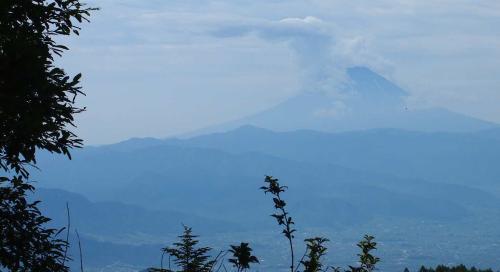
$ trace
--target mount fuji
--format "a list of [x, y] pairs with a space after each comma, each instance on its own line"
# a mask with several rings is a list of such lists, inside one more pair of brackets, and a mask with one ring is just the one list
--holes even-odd
[[333, 95], [319, 92], [305, 92], [291, 98], [267, 110], [246, 117], [210, 127], [194, 132], [189, 136], [231, 130], [246, 125], [251, 125], [276, 131], [291, 131], [301, 129], [306, 129], [327, 132], [339, 132], [380, 128], [393, 128], [426, 132], [470, 132], [494, 128], [497, 124], [492, 123], [450, 111], [443, 108], [409, 109], [405, 100], [409, 97], [409, 93], [390, 81], [366, 67], [353, 67], [346, 70], [348, 80], [336, 91], [337, 95]]

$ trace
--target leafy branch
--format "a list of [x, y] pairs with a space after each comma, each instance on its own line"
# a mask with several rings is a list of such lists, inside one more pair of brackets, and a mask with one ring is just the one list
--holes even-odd
[[273, 197], [274, 206], [276, 213], [270, 215], [275, 218], [279, 226], [283, 226], [282, 232], [288, 241], [290, 249], [291, 259], [290, 271], [294, 272], [295, 261], [295, 257], [293, 244], [293, 240], [294, 236], [293, 234], [296, 230], [293, 228], [294, 222], [289, 214], [285, 208], [286, 203], [281, 197], [281, 193], [285, 192], [287, 188], [286, 186], [281, 186], [278, 179], [271, 176], [266, 176], [265, 179], [266, 186], [262, 186], [260, 189], [264, 191], [265, 194], [270, 193]]

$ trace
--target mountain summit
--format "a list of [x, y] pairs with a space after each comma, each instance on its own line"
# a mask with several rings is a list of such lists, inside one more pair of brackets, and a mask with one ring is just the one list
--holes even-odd
[[380, 98], [389, 98], [389, 97], [402, 99], [408, 96], [408, 93], [396, 85], [385, 78], [369, 69], [370, 68], [356, 66], [350, 68], [346, 71], [350, 81], [352, 89], [356, 91], [366, 98], [371, 98], [375, 99]]
[[196, 135], [213, 132], [227, 131], [245, 125], [252, 125], [277, 131], [287, 131], [305, 129], [334, 132], [380, 128], [396, 128], [427, 132], [469, 132], [492, 128], [498, 125], [450, 111], [442, 108], [414, 109], [408, 109], [405, 99], [410, 95], [404, 90], [384, 77], [365, 67], [353, 67], [346, 70], [348, 79], [344, 85], [330, 94], [318, 92], [304, 92], [262, 112], [226, 123], [204, 129], [194, 133]]

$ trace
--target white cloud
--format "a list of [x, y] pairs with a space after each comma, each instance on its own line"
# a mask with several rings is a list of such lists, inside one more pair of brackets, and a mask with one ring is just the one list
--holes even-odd
[[297, 64], [302, 72], [302, 91], [318, 91], [332, 94], [340, 90], [339, 86], [346, 82], [345, 68], [356, 65], [369, 66], [378, 70], [387, 70], [390, 63], [370, 50], [369, 40], [361, 36], [341, 36], [336, 25], [313, 16], [304, 17], [290, 17], [277, 20], [259, 20], [222, 22], [215, 24], [215, 29], [211, 32], [217, 37], [224, 38], [233, 37], [241, 37], [247, 35], [254, 35], [270, 42], [286, 43], [294, 52], [297, 60]]

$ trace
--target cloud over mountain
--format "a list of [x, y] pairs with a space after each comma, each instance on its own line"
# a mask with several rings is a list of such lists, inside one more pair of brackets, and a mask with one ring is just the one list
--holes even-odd
[[215, 37], [224, 38], [231, 38], [252, 35], [273, 43], [285, 43], [293, 52], [302, 74], [301, 83], [302, 91], [327, 93], [331, 95], [347, 95], [339, 92], [348, 83], [349, 78], [345, 73], [347, 68], [354, 65], [370, 65], [377, 66], [374, 55], [368, 51], [365, 45], [366, 41], [363, 37], [339, 37], [336, 25], [313, 16], [289, 17], [278, 20], [244, 20], [224, 22], [215, 25], [215, 30], [211, 32]]

